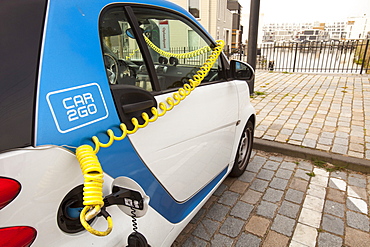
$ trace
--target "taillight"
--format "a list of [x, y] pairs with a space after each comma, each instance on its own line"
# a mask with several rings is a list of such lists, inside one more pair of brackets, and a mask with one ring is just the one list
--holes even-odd
[[37, 232], [34, 228], [26, 226], [18, 226], [14, 227], [0, 228], [0, 246], [19, 247], [28, 247], [32, 244], [36, 237]]
[[[0, 228], [0, 246], [13, 247], [28, 247], [32, 244], [36, 237], [37, 231], [33, 227], [25, 226], [14, 226], [12, 227]], [[13, 199], [17, 197], [21, 189], [21, 186], [19, 182], [15, 180], [10, 178], [0, 177], [0, 210], [10, 203]]]
[[19, 193], [21, 189], [21, 186], [19, 182], [15, 180], [8, 178], [0, 177], [0, 210], [12, 201]]

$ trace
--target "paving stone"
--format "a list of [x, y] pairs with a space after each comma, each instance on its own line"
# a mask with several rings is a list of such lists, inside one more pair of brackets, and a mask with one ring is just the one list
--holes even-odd
[[216, 234], [212, 240], [211, 242], [211, 246], [216, 247], [223, 247], [232, 246], [234, 240], [231, 238], [220, 234]]
[[285, 216], [295, 219], [297, 217], [300, 207], [300, 205], [295, 204], [288, 201], [283, 201], [279, 209], [278, 213]]
[[365, 201], [361, 199], [351, 197], [347, 197], [347, 199], [346, 204], [348, 209], [362, 213], [367, 214], [368, 214], [368, 210], [366, 201]]
[[209, 198], [209, 199], [205, 204], [203, 207], [205, 209], [209, 209], [212, 205], [213, 207], [213, 205], [217, 200], [219, 198], [213, 195]]
[[348, 184], [351, 185], [363, 188], [366, 188], [366, 178], [362, 177], [358, 177], [350, 176], [348, 178]]
[[348, 146], [348, 137], [344, 138], [336, 137], [334, 140], [334, 145], [337, 144], [345, 146]]
[[248, 189], [245, 194], [241, 197], [241, 200], [251, 204], [256, 204], [260, 199], [263, 194], [259, 192], [249, 189]]
[[294, 170], [297, 165], [295, 163], [291, 162], [289, 162], [285, 161], [281, 163], [280, 167], [288, 170]]
[[234, 238], [237, 236], [238, 236], [242, 229], [244, 224], [244, 221], [233, 217], [228, 217], [222, 225], [219, 231], [221, 233], [230, 237]]
[[331, 188], [327, 188], [327, 199], [330, 200], [335, 201], [341, 203], [345, 203], [345, 192], [335, 189]]
[[328, 177], [320, 176], [319, 175], [317, 176], [312, 177], [310, 183], [313, 184], [324, 187], [326, 187], [328, 183]]
[[326, 200], [324, 208], [324, 212], [338, 217], [344, 217], [344, 213], [345, 207], [344, 209], [344, 204], [343, 204], [328, 200]]
[[302, 244], [307, 245], [305, 246], [315, 247], [317, 235], [318, 233], [316, 229], [317, 228], [315, 228], [298, 223], [295, 229], [294, 234], [292, 240], [293, 240]]
[[247, 233], [242, 233], [237, 242], [235, 246], [238, 247], [247, 247], [245, 246], [252, 247], [259, 247], [261, 242], [261, 239], [254, 235]]
[[320, 212], [322, 211], [324, 204], [324, 198], [318, 198], [310, 195], [306, 195], [304, 203], [303, 202], [303, 207], [314, 210]]
[[224, 183], [227, 187], [228, 188], [233, 184], [236, 179], [237, 178], [234, 178], [229, 176], [227, 177], [226, 178], [223, 182], [223, 185]]
[[320, 138], [319, 138], [318, 142], [319, 144], [328, 145], [332, 145], [333, 140], [328, 138], [324, 138], [322, 137]]
[[307, 194], [312, 196], [324, 199], [326, 194], [326, 187], [319, 186], [314, 184], [310, 184], [309, 187], [308, 191], [307, 189]]
[[315, 147], [317, 143], [315, 139], [312, 139], [304, 138], [302, 142], [302, 146], [311, 148], [315, 148]]
[[307, 188], [308, 184], [308, 181], [303, 180], [298, 178], [293, 178], [289, 186], [290, 188], [300, 191], [305, 192]]
[[310, 177], [306, 174], [308, 172], [305, 170], [301, 169], [297, 169], [294, 175], [295, 177], [300, 178], [304, 180], [308, 181]]
[[257, 174], [249, 171], [245, 171], [238, 179], [238, 180], [248, 183], [252, 182], [253, 178], [254, 179], [256, 175]]
[[321, 232], [319, 233], [318, 242], [318, 247], [342, 247], [343, 240], [342, 238], [326, 232]]
[[280, 164], [279, 162], [272, 161], [268, 160], [270, 161], [267, 161], [263, 167], [266, 169], [272, 170], [275, 171], [277, 170]]
[[321, 212], [320, 212], [305, 208], [302, 208], [302, 210], [299, 217], [299, 222], [307, 225], [312, 227], [319, 228], [321, 221], [322, 216]]
[[326, 132], [322, 132], [321, 137], [326, 138], [334, 138], [335, 133]]
[[306, 161], [300, 161], [298, 165], [299, 168], [302, 169], [309, 171], [312, 171], [313, 170], [313, 166], [310, 162]]
[[197, 225], [192, 223], [189, 223], [183, 230], [182, 232], [186, 234], [192, 233], [192, 232], [195, 228]]
[[273, 202], [278, 202], [280, 201], [282, 197], [284, 192], [279, 190], [271, 189], [273, 188], [268, 188], [265, 193], [262, 199], [266, 201]]
[[348, 186], [347, 190], [347, 194], [348, 196], [362, 199], [366, 201], [366, 200], [368, 196], [367, 194], [368, 194], [365, 188], [362, 188], [354, 186]]
[[293, 171], [285, 169], [280, 168], [276, 173], [276, 177], [287, 179], [289, 179], [293, 173]]
[[348, 177], [356, 178], [361, 179], [365, 179], [366, 181], [366, 175], [358, 173], [350, 173]]
[[283, 156], [273, 156], [273, 155], [268, 158], [271, 160], [281, 162], [283, 161]]
[[342, 154], [346, 155], [344, 154], [347, 154], [348, 150], [348, 146], [344, 145], [342, 145], [334, 143], [331, 151], [334, 153]]
[[257, 216], [252, 216], [250, 220], [248, 222], [245, 227], [245, 230], [255, 235], [262, 237], [264, 236], [270, 224], [270, 220]]
[[290, 139], [294, 140], [301, 141], [304, 139], [304, 134], [293, 133], [290, 138]]
[[265, 134], [263, 137], [263, 139], [267, 140], [274, 141], [275, 139], [276, 134], [273, 134], [269, 135]]
[[207, 218], [204, 218], [198, 225], [195, 229], [193, 233], [193, 235], [194, 235], [205, 240], [209, 241], [221, 224], [218, 222], [213, 221]]
[[245, 220], [249, 218], [249, 216], [252, 211], [254, 207], [254, 206], [251, 205], [241, 201], [238, 201], [234, 207], [232, 209], [230, 213], [230, 215], [237, 217], [238, 217]]
[[369, 218], [367, 215], [361, 214], [355, 212], [349, 211], [347, 211], [347, 225], [353, 228], [355, 228], [364, 231], [369, 232]]
[[313, 170], [316, 175], [318, 176], [322, 176], [328, 178], [330, 174], [329, 172], [322, 168], [315, 167]]
[[289, 247], [310, 247], [308, 246], [303, 244], [295, 241], [293, 240], [292, 239], [289, 245]]
[[265, 169], [261, 169], [259, 173], [257, 174], [257, 178], [263, 179], [266, 180], [271, 180], [271, 179], [274, 175], [274, 171], [269, 170]]
[[259, 156], [255, 156], [253, 159], [248, 165], [246, 169], [247, 171], [256, 172], [256, 174], [265, 163], [267, 159], [263, 157]]
[[267, 218], [273, 218], [276, 210], [278, 206], [275, 204], [265, 201], [261, 201], [260, 205], [257, 208], [257, 214], [263, 216]]
[[198, 223], [203, 216], [206, 210], [203, 208], [202, 209], [201, 208], [195, 216], [194, 216], [190, 222], [190, 223], [194, 224]]
[[250, 186], [250, 190], [251, 189], [261, 192], [264, 192], [268, 185], [268, 181], [266, 181], [259, 179], [255, 179]]
[[230, 186], [229, 190], [237, 193], [242, 194], [245, 192], [249, 185], [249, 183], [245, 183], [245, 182], [239, 180], [235, 180], [231, 186]]
[[370, 237], [369, 233], [367, 233], [348, 227], [346, 227], [345, 241], [345, 245], [347, 246], [360, 247], [366, 247], [370, 246]]
[[278, 233], [274, 231], [269, 231], [265, 240], [262, 246], [265, 247], [284, 247], [288, 246], [289, 239], [288, 237]]
[[195, 247], [193, 246], [205, 247], [207, 246], [207, 242], [201, 239], [197, 238], [193, 236], [190, 236], [185, 242], [182, 246], [185, 247]]
[[225, 191], [222, 195], [218, 201], [220, 203], [225, 204], [223, 205], [233, 206], [238, 199], [239, 195], [238, 193], [233, 192], [229, 191]]
[[227, 189], [227, 186], [225, 184], [221, 184], [216, 190], [213, 195], [217, 196], [221, 196], [223, 192]]
[[287, 186], [288, 182], [288, 180], [280, 178], [278, 178], [274, 177], [269, 186], [273, 188], [281, 190], [285, 190]]
[[344, 235], [344, 221], [341, 219], [330, 215], [324, 214], [322, 221], [322, 229], [323, 229], [329, 232], [339, 235]]
[[295, 220], [289, 218], [278, 214], [275, 218], [271, 227], [271, 230], [273, 230], [277, 232], [285, 235], [289, 237], [290, 236], [292, 236], [295, 224]]
[[332, 177], [337, 178], [342, 180], [347, 181], [347, 174], [344, 172], [340, 171], [337, 171], [333, 172], [329, 175]]
[[363, 152], [355, 152], [350, 150], [349, 152], [348, 150], [348, 156], [350, 156], [358, 158], [364, 158], [364, 156]]
[[304, 194], [303, 192], [292, 189], [288, 189], [288, 190], [285, 196], [285, 199], [289, 201], [294, 202], [298, 204], [302, 203], [303, 198]]
[[230, 208], [226, 206], [216, 203], [210, 208], [206, 216], [211, 219], [222, 222], [230, 210]]
[[347, 186], [346, 182], [340, 179], [335, 178], [331, 178], [330, 177], [328, 186], [331, 188], [338, 189], [342, 191], [346, 191]]
[[320, 150], [329, 151], [331, 149], [332, 145], [328, 145], [318, 144], [316, 145], [316, 149]]

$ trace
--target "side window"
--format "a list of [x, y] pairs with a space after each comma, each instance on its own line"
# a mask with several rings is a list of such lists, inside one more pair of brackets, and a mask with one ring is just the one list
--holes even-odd
[[152, 84], [146, 71], [143, 58], [137, 42], [131, 31], [131, 27], [129, 23], [122, 7], [118, 7], [116, 8], [112, 8], [102, 15], [100, 23], [100, 35], [106, 72], [110, 84], [121, 84], [138, 86], [149, 91], [153, 91]]
[[[154, 83], [150, 79], [150, 74], [144, 60], [154, 64], [155, 73], [150, 73], [156, 77], [160, 90], [164, 90], [181, 87], [190, 79], [207, 60], [212, 51], [213, 44], [199, 28], [184, 18], [169, 12], [154, 9], [150, 9], [139, 7], [132, 7], [136, 19], [132, 21], [137, 24], [141, 31], [143, 36], [138, 39], [135, 35], [123, 7], [114, 7], [103, 13], [100, 22], [100, 35], [106, 72], [108, 80], [110, 84], [118, 84], [133, 85], [149, 91], [154, 91]], [[222, 72], [221, 63], [217, 61], [202, 82], [208, 82], [217, 81], [221, 79]], [[138, 44], [139, 40], [144, 40], [144, 45], [149, 51], [150, 57], [143, 57]]]
[[[198, 28], [184, 18], [168, 12], [159, 10], [142, 8], [132, 8], [139, 24], [144, 34], [144, 38], [149, 50], [154, 63], [160, 88], [161, 90], [182, 87], [206, 61], [211, 53], [211, 42]], [[221, 71], [220, 63], [216, 62], [209, 73], [203, 81], [204, 82], [216, 81], [220, 79]]]

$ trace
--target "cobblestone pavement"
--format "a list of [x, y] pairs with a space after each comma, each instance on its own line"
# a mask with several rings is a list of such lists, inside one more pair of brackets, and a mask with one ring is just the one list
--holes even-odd
[[345, 170], [338, 170], [333, 166], [324, 165], [320, 163], [314, 164], [306, 160], [260, 151], [253, 151], [250, 163], [245, 173], [240, 178], [227, 178], [210, 199], [188, 225], [174, 243], [172, 247], [185, 246], [243, 246], [251, 247], [255, 246], [272, 247], [286, 246], [297, 247], [315, 246], [324, 247], [349, 246], [353, 247], [370, 246], [369, 221], [369, 207], [370, 175], [365, 175], [357, 172]]
[[257, 123], [255, 137], [273, 141], [307, 147], [339, 154], [343, 154], [352, 157], [370, 159], [370, 75], [321, 74], [285, 73], [278, 72], [256, 71], [255, 96], [251, 101], [257, 112]]

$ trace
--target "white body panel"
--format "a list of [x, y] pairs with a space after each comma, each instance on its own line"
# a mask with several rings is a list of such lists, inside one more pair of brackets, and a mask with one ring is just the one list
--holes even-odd
[[[234, 82], [222, 82], [198, 87], [184, 100], [172, 110], [167, 112], [165, 116], [129, 137], [137, 151], [148, 167], [171, 195], [178, 201], [185, 201], [207, 184], [223, 170], [229, 164], [233, 150], [235, 138], [235, 128], [238, 117], [238, 96]], [[165, 94], [156, 97], [157, 102], [164, 102], [169, 95]]]
[[[245, 81], [239, 80], [234, 80], [234, 82], [236, 86], [238, 94], [238, 103], [239, 107], [238, 111], [239, 119], [240, 123], [237, 125], [236, 130], [234, 145], [232, 154], [231, 158], [234, 159], [235, 158], [240, 139], [240, 138], [248, 120], [250, 120], [252, 116], [253, 117], [255, 118], [255, 110], [251, 103], [250, 102], [250, 94], [248, 85]], [[233, 164], [234, 160], [232, 160], [231, 166]]]

